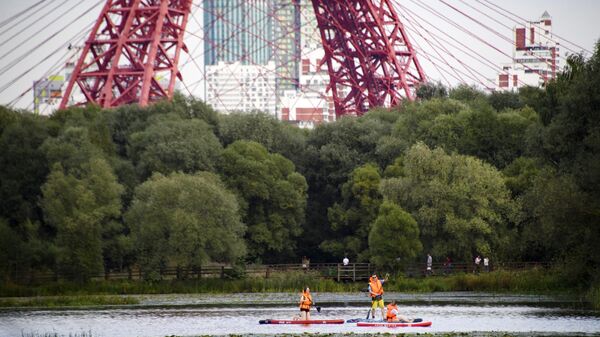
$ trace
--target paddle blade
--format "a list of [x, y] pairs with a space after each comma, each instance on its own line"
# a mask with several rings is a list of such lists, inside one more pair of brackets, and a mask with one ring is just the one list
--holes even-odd
[[421, 322], [424, 320], [421, 318], [416, 318], [411, 322], [415, 323], [417, 322]]
[[321, 307], [319, 306], [316, 307], [317, 312], [321, 313], [319, 312], [321, 312]]

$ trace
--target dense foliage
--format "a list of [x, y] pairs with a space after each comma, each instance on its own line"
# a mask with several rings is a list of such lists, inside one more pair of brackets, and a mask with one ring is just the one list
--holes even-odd
[[437, 263], [447, 258], [468, 263], [476, 254], [490, 257], [492, 261], [550, 261], [572, 276], [574, 284], [599, 288], [600, 280], [600, 144], [600, 43], [590, 60], [572, 55], [564, 72], [542, 89], [524, 88], [518, 92], [484, 93], [467, 86], [447, 89], [437, 83], [418, 89], [421, 100], [388, 110], [378, 108], [359, 118], [345, 118], [304, 131], [260, 113], [219, 115], [203, 102], [182, 96], [144, 108], [133, 105], [107, 110], [94, 107], [64, 109], [46, 117], [0, 107], [0, 273], [5, 281], [26, 282], [35, 272], [50, 271], [73, 281], [84, 281], [98, 274], [139, 268], [147, 279], [159, 279], [164, 268], [179, 268], [183, 279], [188, 271], [211, 262], [238, 265], [246, 263], [299, 263], [301, 255], [322, 262], [339, 261], [345, 254], [353, 261], [367, 261], [389, 269], [420, 260], [429, 252]]

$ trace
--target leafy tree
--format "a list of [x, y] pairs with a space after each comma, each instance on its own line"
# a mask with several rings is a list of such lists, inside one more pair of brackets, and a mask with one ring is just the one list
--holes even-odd
[[115, 244], [114, 240], [120, 240], [117, 232], [124, 233], [125, 229], [117, 222], [121, 215], [123, 187], [119, 184], [112, 168], [104, 157], [104, 153], [91, 142], [87, 129], [79, 127], [68, 127], [57, 137], [48, 139], [42, 146], [48, 160], [53, 166], [46, 182], [42, 187], [43, 196], [42, 205], [46, 224], [50, 225], [56, 233], [55, 244], [57, 248], [57, 265], [59, 270], [69, 278], [80, 281], [84, 281], [102, 271], [105, 263], [108, 269], [113, 266], [112, 261], [120, 260], [121, 256], [112, 256], [107, 247]]
[[50, 136], [49, 123], [46, 118], [27, 113], [22, 114], [12, 111], [6, 111], [6, 119], [13, 121], [3, 127], [0, 137], [0, 190], [0, 217], [6, 218], [12, 226], [25, 223], [28, 219], [32, 221], [40, 221], [42, 217], [38, 204], [39, 198], [41, 194], [40, 187], [44, 182], [49, 170], [47, 161], [40, 146]]
[[546, 88], [545, 96], [545, 112], [543, 116], [544, 126], [536, 129], [537, 133], [532, 133], [530, 143], [538, 145], [536, 154], [553, 167], [551, 171], [538, 179], [526, 198], [525, 207], [539, 222], [539, 227], [553, 233], [551, 247], [556, 247], [554, 258], [566, 261], [565, 268], [571, 272], [570, 276], [583, 283], [595, 282], [600, 276], [600, 250], [597, 244], [600, 234], [599, 230], [600, 198], [600, 43], [597, 43], [593, 56], [586, 61], [580, 54], [569, 57], [565, 71], [559, 75], [557, 80], [549, 83]]
[[242, 238], [246, 228], [240, 220], [238, 204], [234, 195], [225, 189], [223, 184], [216, 175], [206, 172], [200, 172], [193, 175], [181, 173], [173, 173], [168, 176], [156, 174], [136, 188], [134, 199], [125, 217], [127, 223], [130, 227], [133, 244], [136, 250], [139, 263], [146, 279], [159, 279], [161, 271], [170, 266], [174, 266], [183, 269], [195, 268], [210, 262], [232, 263], [245, 254], [245, 245]]
[[48, 245], [43, 242], [39, 235], [39, 224], [28, 221], [19, 225], [15, 228], [11, 227], [6, 219], [0, 218], [0, 267], [2, 278], [0, 281], [23, 281], [27, 282], [30, 281], [31, 271], [42, 268], [44, 259], [48, 254]]
[[549, 124], [550, 113], [547, 111], [551, 108], [548, 95], [545, 89], [531, 86], [526, 86], [519, 89], [519, 100], [523, 106], [528, 106], [538, 113], [540, 117], [540, 121], [545, 125]]
[[524, 196], [524, 207], [532, 217], [524, 231], [523, 235], [529, 249], [526, 253], [543, 260], [561, 260], [565, 262], [563, 269], [566, 275], [576, 283], [584, 283], [592, 281], [599, 271], [597, 267], [600, 254], [596, 239], [600, 236], [600, 231], [595, 224], [597, 215], [593, 213], [593, 208], [597, 203], [590, 195], [577, 186], [576, 179], [571, 175], [559, 175], [553, 170], [544, 170], [534, 181], [533, 187]]
[[511, 237], [507, 223], [513, 223], [516, 212], [516, 206], [510, 198], [510, 194], [504, 183], [503, 178], [499, 172], [491, 166], [471, 157], [453, 154], [448, 156], [442, 149], [431, 150], [425, 145], [419, 142], [408, 151], [402, 161], [401, 177], [385, 179], [382, 183], [382, 195], [412, 214], [419, 225], [421, 240], [425, 249], [439, 256], [450, 256], [469, 262], [473, 254], [502, 255], [502, 250]]
[[464, 126], [463, 132], [457, 135], [457, 150], [463, 154], [475, 156], [490, 163], [499, 168], [503, 168], [512, 162], [516, 158], [525, 154], [527, 141], [526, 142], [527, 130], [538, 122], [538, 117], [536, 113], [529, 108], [524, 108], [520, 110], [505, 110], [501, 113], [497, 113], [488, 106], [482, 104], [479, 109], [473, 110], [459, 115], [458, 118], [464, 120], [460, 123]]
[[402, 107], [402, 114], [394, 126], [394, 136], [402, 142], [402, 154], [418, 141], [421, 141], [431, 146], [445, 145], [445, 142], [451, 142], [452, 138], [457, 138], [464, 126], [457, 125], [458, 121], [456, 117], [459, 112], [470, 109], [467, 105], [456, 100], [438, 99], [434, 99], [426, 101], [406, 105]]
[[403, 115], [396, 121], [394, 135], [400, 148], [405, 151], [419, 140], [431, 147], [442, 147], [449, 151], [463, 154], [476, 156], [500, 168], [504, 167], [517, 157], [524, 154], [527, 149], [527, 143], [526, 138], [530, 129], [538, 123], [537, 113], [528, 107], [518, 110], [505, 109], [499, 114], [486, 102], [482, 100], [473, 101], [469, 105], [453, 100], [432, 99], [428, 101], [408, 105], [403, 108]]
[[84, 107], [71, 107], [67, 109], [59, 110], [50, 117], [51, 121], [60, 125], [61, 130], [66, 130], [70, 128], [82, 128], [86, 130], [88, 140], [96, 149], [101, 151], [105, 157], [111, 157], [116, 155], [116, 147], [113, 141], [110, 127], [108, 122], [110, 113], [101, 109], [95, 105], [88, 105]]
[[142, 181], [155, 172], [166, 174], [176, 171], [181, 171], [187, 173], [193, 173], [197, 171], [214, 171], [218, 159], [222, 150], [221, 145], [209, 126], [203, 121], [198, 119], [186, 120], [174, 115], [160, 115], [151, 118], [151, 124], [143, 131], [132, 134], [130, 140], [130, 155], [141, 177]]
[[447, 97], [448, 93], [446, 87], [439, 82], [435, 83], [427, 83], [418, 87], [416, 94], [419, 99], [428, 100], [434, 98], [443, 98]]
[[376, 217], [382, 199], [379, 188], [381, 178], [377, 167], [372, 164], [367, 164], [357, 168], [353, 171], [349, 180], [342, 188], [342, 203], [335, 203], [328, 211], [328, 216], [333, 232], [333, 238], [322, 242], [321, 249], [340, 259], [345, 255], [356, 257], [358, 261], [367, 261], [369, 253], [368, 248], [368, 238], [371, 228], [371, 224]]
[[486, 97], [484, 92], [481, 91], [475, 87], [464, 84], [458, 86], [449, 90], [449, 98], [453, 99], [467, 103], [479, 100], [485, 100]]
[[220, 123], [219, 134], [221, 142], [227, 146], [239, 140], [252, 141], [259, 143], [266, 148], [269, 152], [278, 153], [291, 160], [296, 165], [301, 165], [304, 151], [306, 147], [306, 134], [305, 130], [286, 124], [267, 114], [257, 112], [255, 113], [234, 113], [220, 116], [219, 123]]
[[47, 181], [42, 188], [43, 194], [42, 205], [47, 223], [56, 228], [57, 266], [64, 276], [72, 280], [85, 281], [101, 272], [103, 268], [103, 246], [102, 235], [105, 225], [113, 221], [120, 216], [121, 206], [120, 197], [124, 189], [118, 183], [110, 167], [103, 159], [95, 158], [84, 164], [75, 172], [66, 171], [61, 164], [55, 164], [52, 169]]
[[235, 191], [239, 197], [244, 222], [248, 227], [246, 241], [249, 248], [249, 258], [268, 262], [289, 259], [294, 253], [296, 238], [301, 234], [305, 211], [307, 185], [303, 176], [296, 172], [293, 163], [279, 154], [271, 154], [261, 145], [255, 142], [243, 141], [237, 141], [227, 147], [223, 153], [223, 157], [220, 167], [223, 178], [228, 187]]
[[519, 93], [508, 91], [493, 91], [488, 97], [488, 101], [491, 106], [498, 112], [502, 111], [506, 109], [521, 109], [524, 105], [521, 101]]
[[368, 243], [371, 256], [371, 262], [378, 266], [387, 267], [392, 267], [400, 263], [412, 262], [422, 250], [422, 245], [419, 239], [419, 228], [416, 221], [411, 215], [395, 204], [389, 201], [384, 201], [381, 205], [378, 215], [373, 224], [368, 237]]
[[[389, 136], [392, 131], [393, 123], [399, 116], [398, 111], [386, 111], [378, 110], [359, 118], [343, 118], [334, 123], [319, 126], [309, 134], [305, 159], [301, 172], [305, 175], [309, 185], [309, 200], [307, 208], [307, 224], [311, 225], [305, 227], [305, 234], [302, 238], [300, 254], [314, 256], [319, 252], [318, 247], [324, 239], [331, 239], [335, 237], [327, 218], [329, 208], [341, 198], [342, 186], [348, 179], [355, 168], [368, 162], [381, 163], [387, 164], [392, 162], [395, 154], [402, 152], [396, 146], [395, 140], [389, 139], [385, 142], [381, 141], [381, 136]], [[326, 260], [332, 257], [326, 255], [316, 255], [318, 259]]]
[[505, 176], [505, 181], [507, 186], [511, 191], [514, 197], [519, 197], [523, 195], [533, 187], [534, 181], [540, 174], [545, 165], [539, 159], [531, 157], [520, 157], [516, 159], [502, 171]]

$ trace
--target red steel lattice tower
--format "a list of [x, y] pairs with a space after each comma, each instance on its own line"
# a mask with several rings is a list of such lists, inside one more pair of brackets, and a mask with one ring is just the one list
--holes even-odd
[[337, 115], [363, 115], [370, 107], [381, 106], [393, 106], [399, 104], [403, 99], [414, 100], [416, 87], [425, 81], [425, 76], [405, 31], [390, 0], [357, 0], [349, 1], [327, 0], [312, 0], [320, 32], [325, 53], [323, 62], [327, 64], [330, 78], [330, 86]]
[[65, 91], [60, 107], [66, 107], [76, 84], [83, 96], [83, 101], [75, 101], [74, 105], [94, 103], [106, 108], [132, 103], [137, 103], [143, 106], [160, 99], [172, 97], [176, 78], [181, 76], [178, 70], [178, 62], [181, 50], [186, 50], [182, 40], [191, 8], [191, 0], [107, 0], [105, 5], [88, 38]]
[[[177, 66], [181, 50], [186, 50], [183, 40], [192, 0], [107, 0], [105, 5], [86, 43], [63, 97], [61, 108], [67, 105], [75, 87], [81, 91], [83, 99], [73, 104], [95, 103], [103, 107], [111, 107], [137, 102], [142, 106], [159, 99], [172, 97], [176, 78], [182, 78]], [[326, 64], [330, 80], [329, 88], [337, 116], [350, 115], [363, 115], [370, 107], [398, 105], [403, 99], [414, 100], [416, 87], [425, 81], [425, 76], [403, 26], [390, 0], [311, 0], [325, 53], [321, 64]]]

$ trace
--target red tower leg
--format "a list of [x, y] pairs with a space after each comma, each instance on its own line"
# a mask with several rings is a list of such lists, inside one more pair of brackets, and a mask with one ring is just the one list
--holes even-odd
[[[178, 61], [181, 50], [185, 49], [183, 38], [190, 10], [191, 0], [107, 0], [105, 5], [84, 47], [67, 86], [60, 107], [63, 108], [72, 103], [76, 105], [94, 103], [106, 108], [132, 103], [138, 103], [143, 106], [160, 99], [172, 97], [176, 78], [180, 76], [178, 69]], [[80, 89], [79, 101], [69, 102], [75, 88]]]
[[327, 63], [330, 80], [330, 86], [337, 116], [350, 115], [363, 115], [370, 107], [381, 106], [393, 106], [399, 104], [403, 99], [414, 100], [416, 87], [425, 81], [425, 76], [407, 36], [406, 32], [390, 0], [357, 0], [349, 1], [327, 0], [312, 0], [326, 56], [323, 61]]

